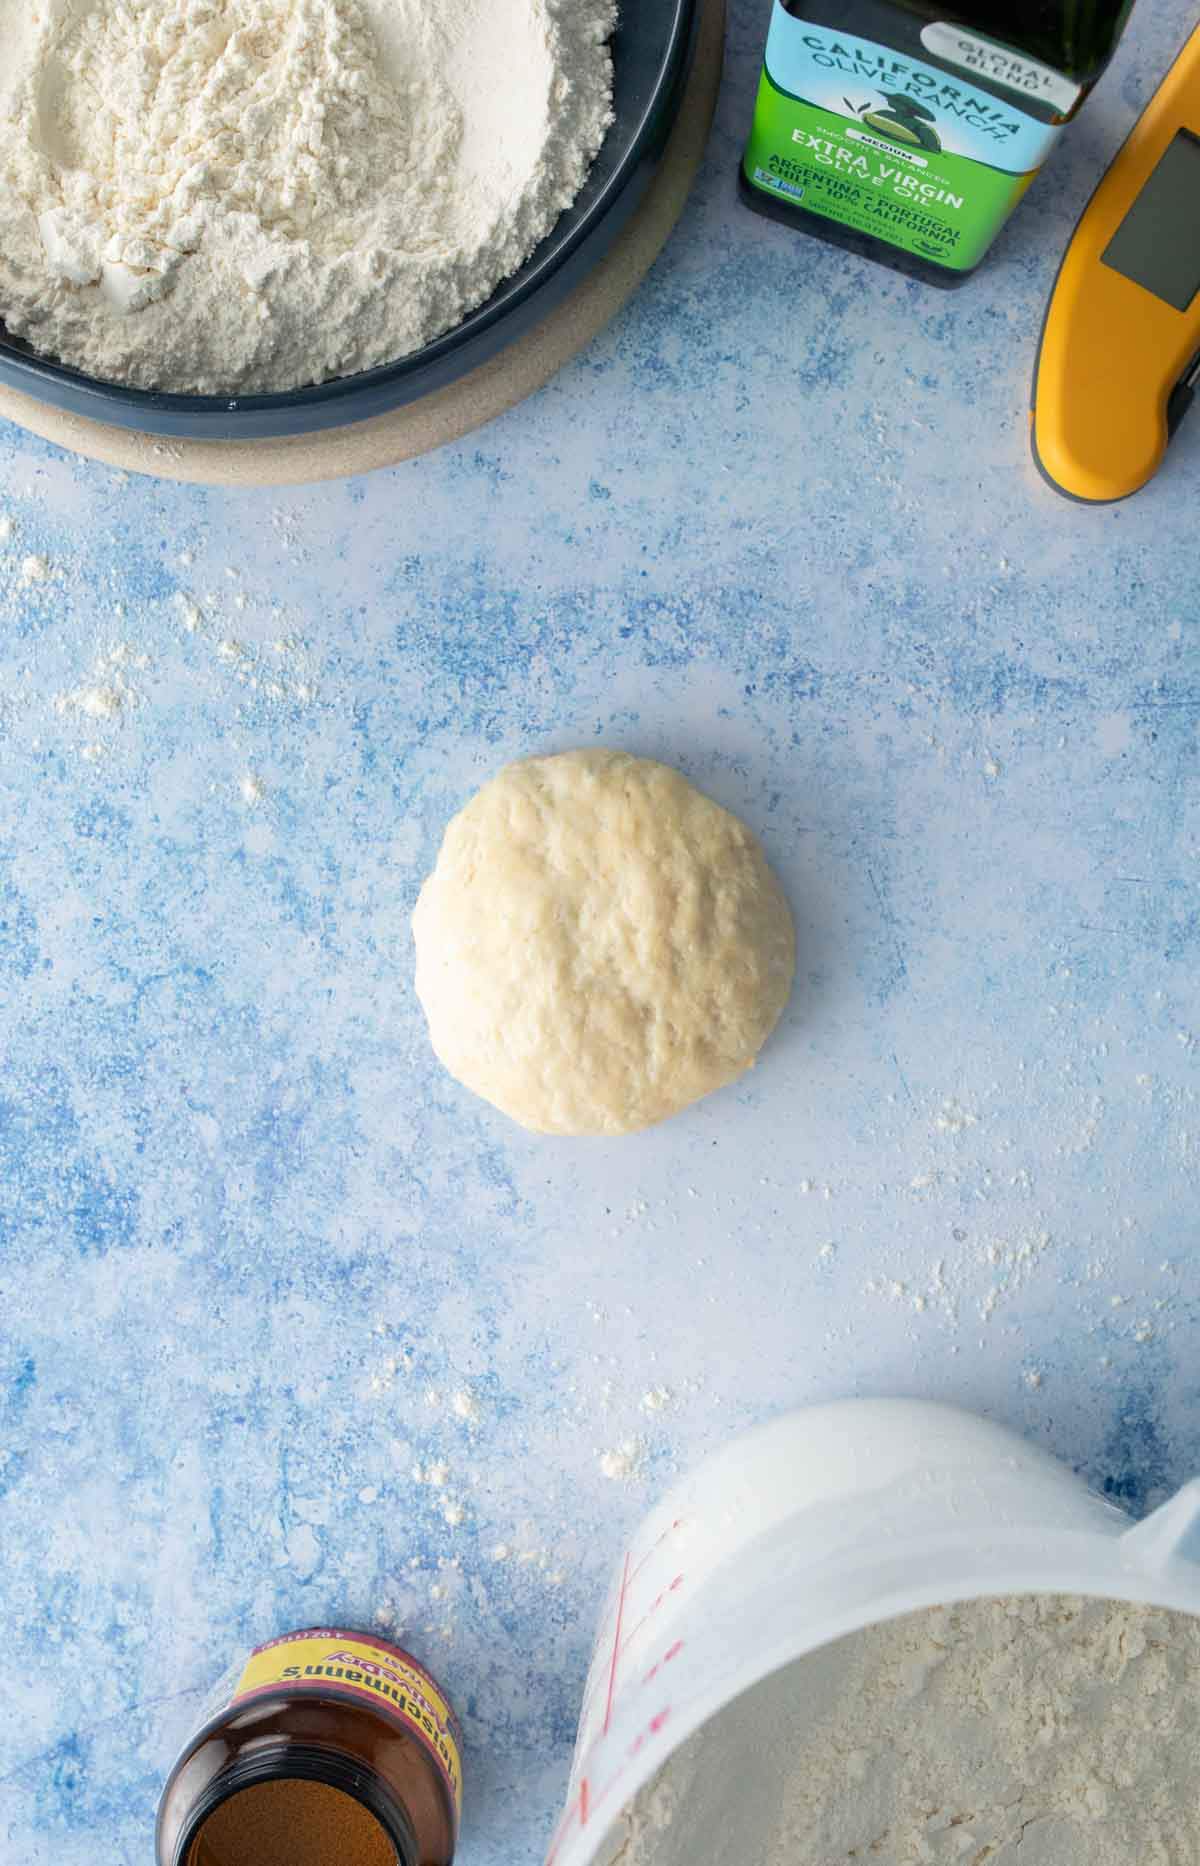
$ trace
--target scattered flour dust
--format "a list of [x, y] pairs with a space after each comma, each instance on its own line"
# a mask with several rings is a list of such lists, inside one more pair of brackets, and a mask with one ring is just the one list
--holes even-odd
[[[173, 603], [186, 635], [203, 648], [220, 674], [223, 686], [232, 680], [247, 696], [242, 716], [284, 708], [290, 711], [311, 707], [319, 698], [318, 687], [304, 642], [293, 633], [276, 634], [266, 641], [250, 646], [218, 632], [226, 621], [216, 595], [207, 596], [205, 609], [191, 597], [178, 592]], [[116, 735], [103, 729], [118, 727], [147, 702], [143, 679], [152, 659], [131, 640], [123, 640], [102, 649], [94, 658], [90, 671], [51, 697], [54, 712], [67, 723], [101, 728], [102, 737], [77, 744], [80, 757], [93, 764], [115, 747]], [[268, 785], [260, 773], [249, 767], [232, 781], [238, 797], [247, 810], [257, 809], [268, 797]], [[66, 582], [77, 603], [82, 559], [45, 565], [45, 578]], [[26, 587], [43, 579], [21, 572], [21, 581]], [[127, 620], [122, 604], [114, 611], [119, 622]], [[266, 622], [278, 626], [278, 611], [272, 611]]]
[[577, 195], [611, 121], [613, 0], [95, 0], [83, 7], [70, 0], [0, 0], [0, 183], [5, 199], [5, 237], [0, 246], [0, 317], [37, 349], [99, 377], [165, 390], [217, 393], [284, 390], [401, 358], [456, 324], [519, 267]]
[[779, 1672], [690, 1739], [622, 1816], [617, 1833], [619, 1866], [696, 1866], [742, 1858], [767, 1866], [1056, 1866], [1192, 1866], [1200, 1856], [1200, 1798], [1194, 1766], [1200, 1739], [1200, 1623], [1188, 1616], [1113, 1602], [1052, 1596], [1005, 1598], [925, 1611], [842, 1640]]
[[479, 1426], [482, 1416], [481, 1407], [475, 1394], [468, 1389], [462, 1388], [455, 1391], [451, 1399], [451, 1411], [456, 1418], [468, 1426]]
[[[55, 696], [54, 706], [59, 715], [74, 714], [86, 720], [108, 722], [117, 721], [138, 699], [131, 677], [134, 670], [144, 671], [148, 664], [148, 657], [135, 651], [129, 643], [121, 643], [103, 652], [96, 660], [91, 675], [77, 686]], [[84, 747], [84, 756], [95, 756], [93, 747]]]
[[633, 1482], [640, 1478], [644, 1473], [645, 1448], [639, 1439], [633, 1438], [598, 1454], [598, 1463], [601, 1474], [610, 1481]]
[[415, 1465], [411, 1473], [414, 1483], [429, 1485], [437, 1489], [443, 1489], [449, 1480], [450, 1470], [448, 1463], [442, 1460], [434, 1460], [423, 1466]]

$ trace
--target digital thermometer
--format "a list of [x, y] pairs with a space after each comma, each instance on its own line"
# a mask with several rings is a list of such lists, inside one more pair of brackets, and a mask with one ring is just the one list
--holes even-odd
[[1200, 380], [1200, 31], [1197, 27], [1104, 176], [1076, 227], [1051, 294], [1039, 347], [1032, 397], [1032, 442], [1035, 459], [1047, 480], [1060, 492], [1087, 502], [1112, 502], [1135, 492], [1153, 476]]

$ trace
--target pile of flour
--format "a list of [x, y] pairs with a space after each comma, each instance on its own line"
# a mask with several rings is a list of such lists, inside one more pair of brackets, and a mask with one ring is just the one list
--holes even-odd
[[0, 315], [10, 331], [42, 351], [104, 379], [167, 390], [213, 393], [283, 390], [394, 360], [454, 326], [521, 264], [578, 193], [611, 121], [613, 0], [89, 0], [0, 0], [0, 186], [4, 199], [4, 238], [0, 245]]
[[724, 1866], [736, 1860], [766, 1866], [1117, 1866], [1193, 1866], [1200, 1857], [1200, 1625], [1189, 1617], [1108, 1602], [1019, 1597], [930, 1610], [843, 1640], [777, 1674], [692, 1738], [622, 1817], [617, 1857], [624, 1866]]

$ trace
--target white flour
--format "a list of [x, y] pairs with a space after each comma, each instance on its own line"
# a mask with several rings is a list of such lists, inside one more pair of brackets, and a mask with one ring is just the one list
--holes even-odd
[[0, 184], [5, 196], [5, 237], [0, 250], [0, 313], [14, 335], [94, 375], [147, 387], [209, 393], [281, 390], [395, 360], [455, 325], [521, 264], [578, 193], [611, 119], [613, 0], [101, 0], [83, 8], [69, 0], [0, 0]]
[[919, 1613], [837, 1643], [776, 1675], [691, 1739], [622, 1817], [618, 1858], [626, 1866], [719, 1866], [734, 1860], [762, 1866], [1078, 1866], [1193, 1866], [1200, 1854], [1200, 1624], [1188, 1617], [1107, 1602], [1025, 1596]]

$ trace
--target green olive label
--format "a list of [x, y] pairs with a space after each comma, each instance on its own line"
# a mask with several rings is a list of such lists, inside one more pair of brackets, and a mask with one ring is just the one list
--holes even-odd
[[745, 180], [758, 190], [951, 269], [967, 271], [979, 261], [1033, 178], [1062, 126], [973, 84], [970, 72], [946, 72], [888, 47], [797, 18], [776, 0], [752, 128], [744, 159]]

